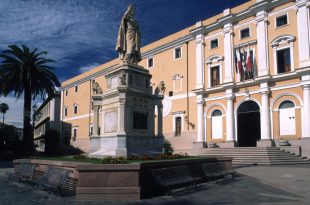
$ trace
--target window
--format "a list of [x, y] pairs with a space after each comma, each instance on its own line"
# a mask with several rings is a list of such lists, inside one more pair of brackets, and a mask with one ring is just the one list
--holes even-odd
[[181, 132], [182, 128], [181, 124], [182, 120], [181, 117], [176, 117], [175, 120], [175, 136], [181, 136]]
[[211, 67], [210, 71], [211, 69], [210, 77], [211, 75], [211, 84], [212, 88], [214, 86], [218, 86], [220, 83], [220, 67], [218, 66], [213, 66], [215, 67]]
[[248, 37], [250, 37], [250, 32], [249, 28], [244, 28], [246, 29], [242, 29], [240, 32], [240, 35], [241, 39]]
[[276, 27], [280, 27], [284, 25], [287, 25], [288, 23], [288, 21], [287, 14], [280, 16], [276, 18]]
[[65, 90], [65, 96], [68, 96], [68, 90]]
[[294, 108], [295, 106], [293, 102], [287, 100], [283, 102], [282, 102], [279, 107], [279, 109]]
[[76, 94], [78, 91], [78, 86], [76, 84], [75, 89]]
[[74, 114], [77, 114], [78, 112], [78, 105], [76, 103], [74, 106]]
[[152, 68], [154, 64], [154, 59], [152, 58], [148, 58], [148, 66], [146, 67], [151, 68]]
[[173, 96], [173, 91], [169, 91], [169, 97]]
[[64, 116], [67, 116], [68, 112], [68, 110], [66, 106], [64, 109]]
[[285, 48], [287, 49], [278, 50], [277, 53], [277, 72], [279, 73], [283, 73], [290, 72], [291, 70], [291, 63], [290, 52], [290, 48]]
[[210, 44], [211, 46], [211, 50], [213, 48], [217, 48], [218, 46], [218, 39], [213, 39], [215, 40], [211, 40]]
[[77, 135], [77, 128], [73, 128], [73, 133], [72, 140], [75, 141], [76, 141]]
[[178, 59], [181, 58], [181, 48], [176, 48], [174, 51], [174, 59]]

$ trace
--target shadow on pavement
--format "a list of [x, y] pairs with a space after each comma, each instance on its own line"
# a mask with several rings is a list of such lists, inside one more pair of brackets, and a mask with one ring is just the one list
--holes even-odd
[[0, 161], [0, 168], [13, 168], [13, 162], [11, 161]]

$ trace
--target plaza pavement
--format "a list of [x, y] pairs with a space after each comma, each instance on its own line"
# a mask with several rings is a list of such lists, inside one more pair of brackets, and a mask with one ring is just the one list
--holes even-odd
[[[192, 193], [184, 193], [176, 197], [164, 196], [138, 201], [78, 201], [73, 197], [62, 197], [32, 188], [31, 186], [15, 182], [11, 182], [7, 181], [6, 172], [12, 172], [13, 168], [0, 168], [0, 205], [20, 205], [27, 204], [34, 205], [38, 204], [73, 205], [80, 205], [84, 204], [91, 205], [97, 205], [101, 204], [106, 205], [174, 205], [226, 204], [236, 204], [240, 205], [259, 204], [274, 204], [285, 205], [310, 204], [310, 165], [291, 165], [289, 166], [255, 166], [241, 167], [234, 169], [237, 173], [235, 179], [229, 182], [223, 182], [213, 185], [202, 184], [200, 191]], [[0, 163], [0, 167], [7, 167], [11, 164], [6, 164]]]

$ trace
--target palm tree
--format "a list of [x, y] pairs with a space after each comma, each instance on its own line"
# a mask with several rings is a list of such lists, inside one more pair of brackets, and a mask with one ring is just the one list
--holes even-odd
[[31, 51], [27, 46], [23, 45], [20, 47], [16, 45], [10, 45], [8, 49], [3, 51], [0, 55], [3, 60], [0, 66], [0, 95], [6, 96], [10, 93], [13, 93], [18, 100], [24, 94], [23, 131], [23, 142], [26, 149], [26, 153], [28, 154], [32, 153], [33, 147], [32, 127], [30, 123], [31, 119], [31, 108], [32, 100], [39, 96], [43, 99], [46, 94], [51, 95], [55, 92], [55, 86], [59, 87], [60, 84], [56, 76], [52, 71], [52, 67], [46, 65], [54, 60], [43, 58], [42, 55], [46, 55], [47, 51], [37, 52], [37, 48]]
[[4, 116], [7, 110], [9, 110], [9, 106], [5, 103], [1, 103], [0, 106], [0, 112], [3, 113], [3, 129], [4, 127]]

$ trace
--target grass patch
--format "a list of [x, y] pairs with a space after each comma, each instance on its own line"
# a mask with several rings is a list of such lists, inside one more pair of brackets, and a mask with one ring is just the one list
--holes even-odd
[[118, 164], [139, 163], [148, 163], [164, 161], [176, 161], [190, 159], [201, 159], [206, 157], [196, 156], [180, 155], [171, 157], [171, 156], [166, 158], [162, 155], [156, 156], [137, 156], [125, 158], [126, 157], [106, 157], [102, 159], [96, 158], [90, 158], [83, 155], [76, 155], [78, 156], [68, 157], [46, 157], [40, 156], [42, 157], [35, 157], [31, 159], [46, 160], [62, 161], [71, 162], [85, 162], [95, 164]]

